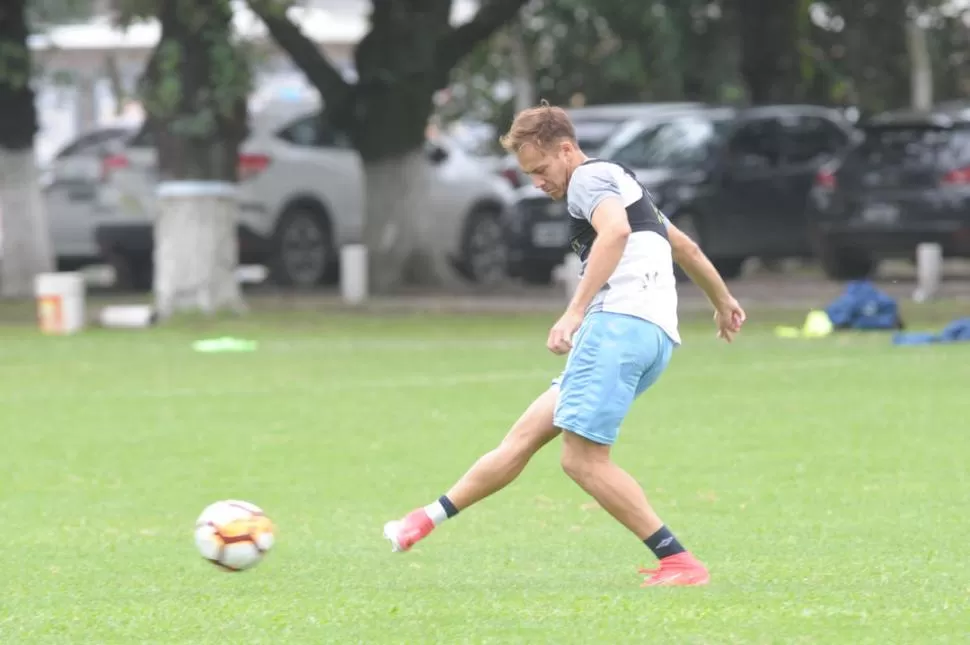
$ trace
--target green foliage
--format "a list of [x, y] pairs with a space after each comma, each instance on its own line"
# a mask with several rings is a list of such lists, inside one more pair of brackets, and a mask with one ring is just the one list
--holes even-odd
[[25, 0], [6, 1], [0, 11], [0, 147], [15, 150], [23, 150], [31, 148], [37, 128], [37, 119], [34, 94], [30, 80], [32, 72], [31, 56], [27, 46], [28, 30]]
[[[669, 100], [697, 100], [736, 103], [751, 95], [774, 101], [807, 101], [830, 104], [854, 104], [870, 112], [909, 103], [909, 63], [903, 27], [907, 19], [908, 0], [797, 0], [750, 2], [739, 0], [649, 0], [641, 3], [624, 0], [544, 0], [533, 2], [521, 22], [521, 37], [529, 67], [529, 79], [540, 97], [558, 103]], [[441, 111], [445, 119], [469, 115], [505, 126], [513, 111], [513, 103], [502, 84], [515, 74], [508, 44], [514, 30], [504, 30], [475, 51], [452, 74], [452, 95]], [[962, 10], [940, 0], [919, 3], [930, 19], [929, 44], [934, 67], [936, 95], [940, 100], [970, 96], [970, 61]], [[827, 12], [829, 22], [818, 23], [812, 18]]]
[[[205, 136], [209, 133], [203, 125], [213, 125], [217, 117], [231, 117], [235, 112], [239, 100], [247, 96], [251, 88], [250, 66], [241, 49], [232, 42], [226, 24], [210, 20], [208, 8], [191, 0], [180, 0], [179, 12], [180, 28], [176, 34], [167, 34], [159, 44], [153, 58], [153, 73], [144, 77], [142, 85], [142, 95], [147, 111], [155, 117], [177, 120], [182, 123], [172, 125], [184, 133]], [[196, 83], [194, 87], [186, 87], [187, 73], [190, 69], [205, 69], [207, 73], [204, 82]]]
[[91, 17], [95, 9], [93, 0], [29, 0], [27, 7], [29, 24], [36, 29], [41, 29], [52, 26], [84, 21]]
[[[592, 103], [677, 100], [736, 100], [740, 94], [737, 46], [721, 0], [657, 0], [637, 3], [624, 0], [599, 0], [596, 4], [579, 0], [546, 0], [530, 4], [520, 23], [521, 41], [527, 56], [530, 79], [540, 97], [559, 104], [578, 102]], [[494, 89], [516, 73], [508, 44], [515, 30], [506, 29], [478, 48], [451, 74], [455, 98], [444, 107], [445, 119], [470, 112], [475, 116], [496, 122], [506, 120], [511, 113], [512, 99]]]
[[[235, 178], [236, 151], [246, 131], [246, 105], [251, 86], [250, 64], [243, 49], [235, 44], [231, 29], [231, 10], [228, 0], [209, 2], [201, 0], [158, 0], [155, 4], [162, 31], [160, 40], [140, 82], [139, 93], [148, 114], [148, 126], [154, 130], [159, 156], [160, 176], [167, 178], [231, 180]], [[127, 18], [134, 19], [150, 7], [141, 0], [126, 0]]]
[[27, 87], [31, 76], [31, 72], [29, 52], [23, 44], [4, 40], [0, 40], [0, 78], [5, 85], [13, 90], [20, 90]]
[[182, 53], [183, 45], [179, 41], [173, 39], [161, 41], [158, 45], [153, 58], [155, 66], [155, 71], [152, 75], [143, 77], [142, 98], [149, 114], [160, 117], [170, 117], [175, 115], [178, 111], [183, 98], [182, 78], [180, 73], [182, 64]]
[[160, 8], [160, 4], [169, 0], [115, 0], [114, 4], [116, 12], [115, 17], [119, 25], [124, 26], [128, 26], [140, 20], [157, 17]]

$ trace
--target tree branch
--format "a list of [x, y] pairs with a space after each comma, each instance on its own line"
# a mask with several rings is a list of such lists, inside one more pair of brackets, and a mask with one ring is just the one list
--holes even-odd
[[340, 112], [346, 107], [345, 103], [352, 98], [352, 86], [346, 82], [341, 74], [314, 42], [304, 35], [298, 26], [285, 15], [288, 4], [282, 4], [275, 0], [246, 0], [254, 13], [262, 20], [274, 41], [287, 53], [293, 62], [306, 76], [309, 82], [318, 90], [330, 109]]
[[447, 73], [463, 58], [467, 55], [481, 42], [487, 39], [516, 16], [528, 0], [483, 0], [479, 9], [471, 21], [449, 31], [439, 44], [439, 62], [440, 70]]

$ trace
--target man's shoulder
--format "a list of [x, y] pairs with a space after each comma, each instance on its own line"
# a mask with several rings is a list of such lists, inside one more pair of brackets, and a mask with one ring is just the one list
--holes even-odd
[[617, 183], [614, 164], [604, 161], [594, 160], [580, 165], [574, 170], [569, 182], [567, 193], [567, 198], [580, 199], [589, 193], [608, 188], [615, 188]]
[[573, 173], [573, 179], [581, 183], [603, 178], [615, 179], [616, 171], [622, 168], [610, 161], [598, 159], [592, 159], [578, 166]]

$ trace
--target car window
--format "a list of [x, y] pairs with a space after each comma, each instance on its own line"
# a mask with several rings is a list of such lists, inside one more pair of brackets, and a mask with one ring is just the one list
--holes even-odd
[[719, 122], [698, 118], [679, 119], [650, 128], [633, 137], [630, 142], [616, 149], [610, 158], [615, 161], [639, 169], [668, 168], [680, 168], [692, 166], [704, 162], [710, 155], [722, 135], [723, 125]]
[[90, 154], [98, 151], [108, 144], [123, 140], [128, 134], [128, 130], [120, 128], [109, 129], [101, 130], [83, 135], [68, 145], [56, 155], [57, 160], [69, 157], [84, 154]]
[[865, 138], [848, 156], [846, 163], [850, 165], [863, 165], [871, 169], [895, 167], [927, 167], [950, 168], [970, 162], [970, 130], [962, 129], [953, 130], [940, 128], [912, 126], [865, 128]]
[[577, 142], [582, 150], [589, 155], [597, 155], [600, 149], [613, 133], [625, 123], [625, 119], [598, 119], [594, 120], [580, 120], [574, 122], [574, 126]]
[[781, 164], [782, 148], [781, 123], [775, 118], [766, 118], [748, 122], [742, 125], [731, 135], [726, 148], [727, 162], [735, 171], [754, 171], [775, 169]]
[[129, 142], [127, 146], [137, 148], [149, 148], [155, 146], [154, 134], [146, 119], [145, 123], [137, 134]]
[[813, 116], [800, 116], [783, 122], [783, 132], [785, 149], [784, 162], [789, 165], [817, 165], [823, 163], [834, 156], [848, 144], [848, 136], [843, 130], [827, 119]]
[[294, 145], [306, 147], [319, 147], [352, 148], [349, 138], [328, 124], [321, 112], [313, 115], [300, 118], [281, 129], [277, 134], [278, 137]]

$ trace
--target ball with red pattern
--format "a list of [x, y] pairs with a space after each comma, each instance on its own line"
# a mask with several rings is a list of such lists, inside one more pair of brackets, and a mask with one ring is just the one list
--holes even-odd
[[203, 511], [196, 522], [195, 529], [195, 540], [197, 548], [203, 557], [222, 569], [235, 572], [250, 569], [260, 562], [273, 545], [275, 540], [275, 528], [272, 522], [259, 507], [248, 502], [237, 500], [222, 500], [209, 505]]

